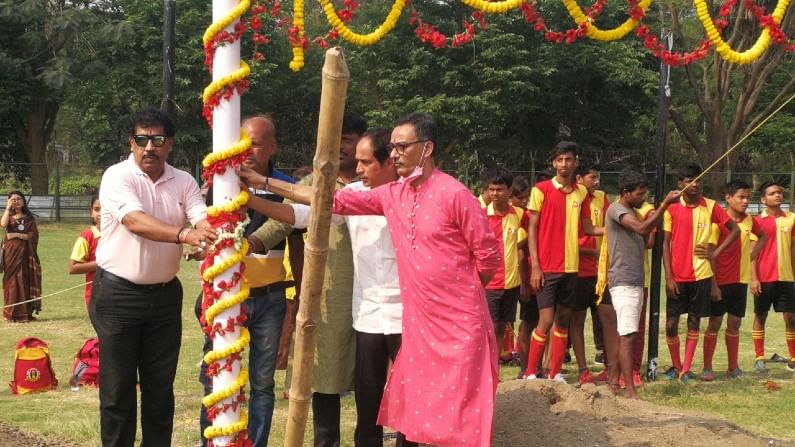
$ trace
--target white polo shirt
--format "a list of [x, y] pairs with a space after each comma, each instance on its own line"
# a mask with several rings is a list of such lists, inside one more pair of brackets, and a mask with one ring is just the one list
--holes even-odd
[[139, 167], [131, 154], [129, 158], [108, 168], [103, 175], [99, 195], [101, 206], [101, 235], [96, 254], [97, 265], [104, 270], [138, 284], [151, 284], [169, 281], [175, 277], [179, 269], [182, 246], [173, 242], [156, 242], [134, 234], [122, 224], [122, 220], [129, 212], [140, 211], [165, 223], [182, 227], [188, 219], [194, 225], [206, 217], [207, 210], [197, 183], [190, 175], [167, 164], [161, 177], [155, 183]]
[[[399, 334], [402, 330], [402, 304], [400, 298], [399, 279], [395, 252], [387, 226], [386, 219], [382, 216], [339, 216], [335, 215], [331, 224], [346, 222], [351, 238], [354, 267], [354, 277], [352, 305], [353, 328], [360, 332], [378, 334]], [[305, 228], [309, 225], [310, 208], [304, 205], [292, 204], [295, 215], [295, 228]], [[355, 191], [368, 190], [361, 182], [355, 182], [344, 187]]]

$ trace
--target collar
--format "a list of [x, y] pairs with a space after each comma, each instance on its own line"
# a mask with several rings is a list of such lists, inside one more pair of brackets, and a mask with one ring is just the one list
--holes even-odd
[[[157, 184], [175, 178], [175, 171], [173, 167], [166, 161], [164, 164], [164, 170], [160, 177], [152, 183]], [[149, 178], [148, 174], [145, 173], [135, 161], [133, 154], [131, 153], [128, 157], [127, 161], [130, 165], [132, 170], [136, 174], [145, 176]]]
[[96, 225], [92, 225], [91, 228], [92, 233], [95, 238], [99, 238], [101, 235], [101, 233], [99, 229]]
[[[775, 218], [777, 217], [772, 216], [767, 213], [767, 209], [764, 209], [760, 214], [761, 217], [764, 218], [771, 217]], [[789, 211], [783, 210], [782, 211], [782, 215], [778, 217], [784, 217], [788, 215]]]
[[697, 204], [693, 205], [688, 204], [684, 199], [684, 197], [680, 197], [679, 202], [681, 206], [690, 208], [694, 208], [700, 206], [707, 206], [706, 198], [702, 195], [699, 200]]

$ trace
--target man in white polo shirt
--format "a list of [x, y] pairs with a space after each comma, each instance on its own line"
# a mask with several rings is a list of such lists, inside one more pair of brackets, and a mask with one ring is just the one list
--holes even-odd
[[[129, 158], [108, 168], [103, 175], [99, 195], [103, 207], [101, 217], [101, 236], [96, 255], [98, 268], [95, 277], [89, 311], [92, 323], [98, 335], [100, 350], [100, 417], [102, 446], [132, 446], [135, 440], [137, 396], [136, 383], [140, 383], [141, 405], [142, 446], [167, 446], [171, 444], [174, 407], [173, 385], [181, 341], [182, 287], [177, 277], [183, 243], [203, 248], [217, 237], [206, 219], [207, 210], [196, 182], [189, 174], [165, 163], [174, 142], [174, 124], [165, 113], [152, 107], [135, 112], [130, 118], [128, 130], [131, 154]], [[186, 220], [193, 224], [194, 228], [185, 228]]]

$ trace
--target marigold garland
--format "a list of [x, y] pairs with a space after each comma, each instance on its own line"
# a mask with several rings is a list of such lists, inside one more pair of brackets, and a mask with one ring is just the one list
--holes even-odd
[[304, 30], [304, 0], [294, 0], [293, 16], [293, 27], [290, 28], [288, 32], [292, 49], [293, 58], [289, 64], [289, 68], [295, 72], [300, 71], [304, 65], [304, 43], [305, 39]]
[[643, 17], [644, 17], [653, 0], [640, 0], [637, 5], [637, 9], [630, 9], [629, 13], [630, 17], [623, 23], [615, 28], [607, 30], [602, 30], [592, 23], [580, 7], [576, 0], [563, 0], [564, 5], [571, 16], [578, 25], [584, 25], [586, 35], [591, 39], [605, 42], [618, 40], [624, 37], [637, 27]]
[[[733, 50], [721, 36], [710, 15], [708, 6], [705, 0], [693, 0], [696, 8], [696, 13], [716, 51], [723, 59], [731, 63], [738, 64], [749, 64], [759, 59], [769, 47], [772, 40], [770, 34], [770, 24], [765, 25], [760, 35], [751, 47], [744, 51], [740, 52]], [[780, 23], [787, 8], [789, 0], [778, 0], [776, 7], [771, 15], [772, 21], [777, 25]]]
[[205, 310], [205, 319], [209, 327], [212, 325], [215, 317], [224, 311], [241, 303], [248, 298], [250, 291], [250, 287], [248, 281], [243, 281], [241, 287], [240, 291], [227, 297], [217, 301]]
[[230, 159], [247, 151], [251, 145], [251, 141], [245, 131], [241, 127], [240, 134], [240, 140], [236, 143], [228, 148], [217, 152], [212, 152], [205, 156], [202, 162], [203, 168], [208, 168], [213, 164], [221, 162], [225, 159]]
[[202, 274], [202, 279], [208, 282], [210, 282], [221, 273], [227, 270], [236, 264], [242, 261], [248, 251], [249, 245], [246, 239], [242, 239], [241, 248], [230, 256], [219, 263], [216, 263], [206, 268]]
[[250, 342], [250, 335], [247, 328], [241, 327], [240, 331], [241, 337], [228, 347], [222, 350], [208, 352], [203, 358], [205, 363], [209, 364], [232, 354], [241, 352]]
[[232, 424], [226, 427], [219, 427], [211, 426], [206, 428], [204, 432], [205, 437], [209, 439], [224, 436], [232, 436], [240, 432], [242, 432], [247, 428], [248, 416], [244, 410], [241, 410], [240, 421]]
[[462, 0], [463, 3], [472, 8], [481, 11], [491, 14], [503, 14], [511, 10], [519, 8], [526, 0], [510, 0], [494, 1], [494, 2], [482, 0]]
[[330, 0], [319, 0], [324, 11], [329, 24], [336, 30], [339, 36], [346, 40], [359, 46], [370, 46], [378, 42], [386, 36], [395, 26], [405, 7], [405, 0], [395, 0], [388, 14], [383, 23], [378, 26], [373, 32], [366, 34], [361, 34], [351, 31], [339, 16]]
[[208, 207], [208, 216], [213, 217], [217, 217], [221, 212], [231, 213], [235, 212], [242, 207], [248, 202], [250, 194], [245, 190], [241, 190], [239, 194], [230, 202], [221, 206], [212, 206]]

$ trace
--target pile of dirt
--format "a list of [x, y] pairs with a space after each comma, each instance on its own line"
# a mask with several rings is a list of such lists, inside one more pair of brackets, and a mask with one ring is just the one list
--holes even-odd
[[608, 388], [586, 385], [580, 388], [545, 380], [526, 381], [516, 380], [500, 384], [497, 397], [493, 445], [497, 447], [564, 446], [624, 446], [628, 447], [685, 446], [747, 447], [778, 446], [786, 445], [779, 441], [760, 438], [733, 424], [710, 415], [661, 407], [645, 401], [615, 397]]
[[76, 447], [79, 445], [63, 439], [47, 438], [41, 437], [34, 434], [28, 433], [6, 423], [0, 421], [0, 447]]

